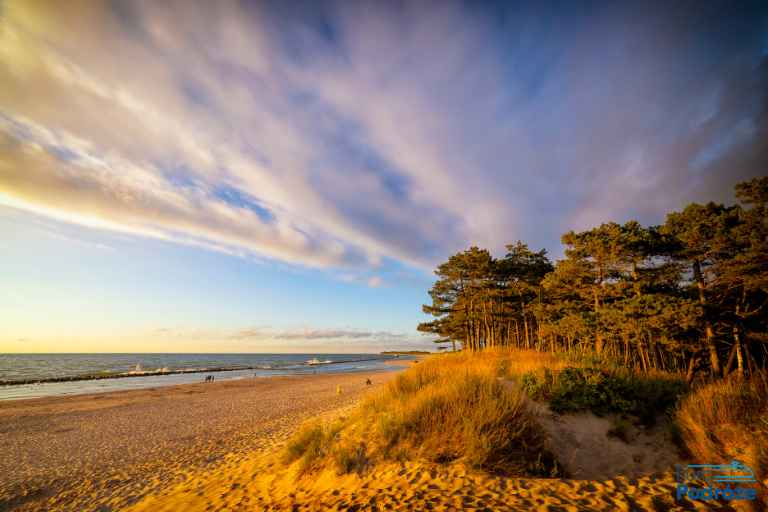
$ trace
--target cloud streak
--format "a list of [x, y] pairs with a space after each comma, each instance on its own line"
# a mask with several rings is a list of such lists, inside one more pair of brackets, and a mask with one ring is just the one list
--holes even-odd
[[[73, 222], [303, 266], [351, 270], [371, 287], [381, 286], [381, 277], [369, 275], [390, 260], [426, 270], [455, 250], [475, 243], [497, 250], [518, 237], [553, 250], [562, 231], [610, 219], [658, 222], [662, 213], [695, 199], [727, 199], [734, 182], [764, 172], [768, 81], [762, 45], [764, 10], [730, 18], [738, 33], [721, 34], [726, 4], [713, 3], [691, 14], [683, 3], [664, 10], [596, 5], [591, 13], [551, 11], [545, 6], [515, 11], [447, 2], [413, 2], [396, 8], [381, 3], [349, 2], [315, 4], [304, 9], [273, 3], [100, 3], [6, 2], [0, 25], [0, 203]], [[715, 35], [720, 43], [716, 49], [704, 42]]]
[[284, 329], [280, 330], [264, 328], [251, 328], [241, 330], [229, 336], [233, 339], [278, 340], [299, 341], [331, 340], [337, 342], [341, 340], [378, 340], [382, 341], [407, 339], [410, 335], [401, 332], [381, 331], [373, 331], [361, 329], [336, 329], [306, 328]]

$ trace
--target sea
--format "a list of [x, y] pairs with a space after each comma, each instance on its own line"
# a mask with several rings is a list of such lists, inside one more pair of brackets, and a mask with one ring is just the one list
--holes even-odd
[[[70, 395], [155, 387], [200, 382], [211, 376], [218, 380], [265, 378], [281, 375], [294, 375], [384, 370], [394, 370], [398, 368], [385, 363], [399, 356], [371, 354], [129, 354], [0, 354], [0, 400], [26, 399], [58, 395]], [[401, 359], [410, 358], [403, 355]]]

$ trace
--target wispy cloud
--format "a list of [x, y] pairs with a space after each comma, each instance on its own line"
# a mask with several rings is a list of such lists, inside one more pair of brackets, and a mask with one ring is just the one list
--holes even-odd
[[[100, 3], [5, 2], [0, 26], [0, 203], [73, 222], [304, 266], [347, 269], [372, 288], [384, 283], [376, 270], [389, 260], [428, 269], [452, 251], [473, 243], [497, 249], [518, 237], [552, 249], [564, 229], [633, 216], [649, 221], [691, 199], [725, 199], [734, 182], [765, 171], [767, 73], [760, 41], [765, 30], [754, 13], [731, 18], [735, 33], [719, 34], [726, 5], [709, 4], [691, 19], [676, 6], [654, 11], [637, 7], [596, 7], [590, 16], [538, 7], [514, 12], [451, 2], [391, 4], [359, 2], [319, 3], [303, 9], [277, 3], [244, 4], [225, 2]], [[720, 35], [718, 48], [709, 48], [704, 33]]]
[[303, 341], [324, 340], [340, 341], [345, 339], [352, 340], [368, 339], [389, 340], [400, 340], [408, 338], [411, 334], [401, 332], [381, 331], [374, 331], [362, 329], [328, 328], [304, 328], [282, 329], [261, 328], [257, 327], [244, 329], [231, 334], [230, 339], [274, 340], [299, 340]]

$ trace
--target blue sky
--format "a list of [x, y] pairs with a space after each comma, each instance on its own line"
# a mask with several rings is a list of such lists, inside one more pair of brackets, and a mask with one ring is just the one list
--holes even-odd
[[3, 2], [0, 6], [0, 261], [4, 285], [0, 291], [0, 351], [370, 351], [431, 346], [415, 329], [435, 265], [457, 250], [479, 244], [501, 255], [504, 245], [519, 239], [559, 257], [559, 234], [610, 220], [654, 223], [689, 201], [731, 200], [734, 183], [766, 172], [767, 14], [761, 3], [695, 2], [587, 2], [565, 10], [558, 3], [364, 2]]

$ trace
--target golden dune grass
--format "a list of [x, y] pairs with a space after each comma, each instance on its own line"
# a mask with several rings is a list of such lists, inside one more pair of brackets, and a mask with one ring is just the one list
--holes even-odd
[[725, 380], [707, 384], [693, 391], [681, 404], [677, 411], [676, 418], [682, 440], [694, 459], [702, 462], [717, 461], [727, 462], [733, 459], [738, 459], [752, 468], [757, 478], [763, 482], [764, 489], [762, 493], [764, 504], [768, 507], [768, 427], [768, 385], [765, 374], [757, 374], [749, 383], [736, 380]]
[[[286, 463], [297, 462], [302, 472], [315, 471], [333, 467], [340, 473], [368, 471], [377, 464], [387, 461], [406, 460], [436, 462], [462, 461], [472, 467], [519, 476], [557, 474], [557, 464], [545, 447], [541, 429], [521, 391], [506, 386], [500, 379], [509, 369], [509, 354], [468, 355], [459, 353], [442, 355], [430, 358], [399, 375], [380, 393], [367, 400], [355, 414], [343, 421], [327, 425], [311, 424], [304, 427], [288, 444], [283, 459]], [[527, 361], [523, 367], [528, 368], [534, 363]]]

